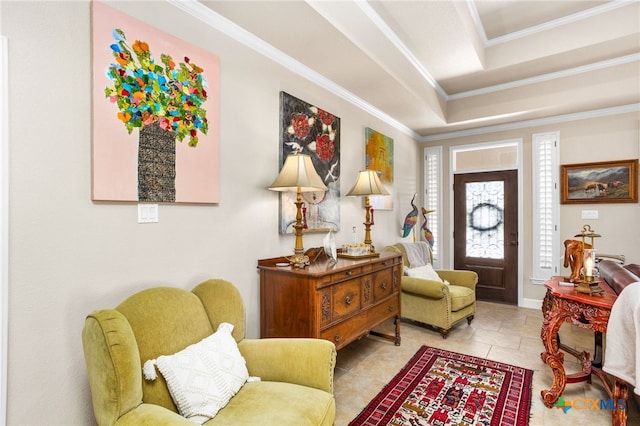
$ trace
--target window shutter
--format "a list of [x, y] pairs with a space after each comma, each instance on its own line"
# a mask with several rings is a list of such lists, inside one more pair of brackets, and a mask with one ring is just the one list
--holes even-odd
[[533, 272], [534, 282], [542, 284], [546, 280], [559, 272], [559, 266], [560, 248], [558, 223], [559, 211], [558, 180], [558, 172], [559, 132], [550, 132], [532, 135], [533, 156], [533, 214], [533, 253], [534, 257]]
[[424, 153], [424, 186], [425, 190], [424, 199], [424, 207], [428, 210], [433, 210], [435, 211], [426, 215], [428, 229], [432, 232], [434, 239], [434, 244], [432, 248], [433, 254], [433, 265], [437, 268], [441, 267], [441, 252], [442, 246], [440, 237], [441, 233], [441, 222], [442, 212], [441, 208], [442, 190], [442, 167], [441, 163], [442, 159], [442, 146], [434, 147], [425, 148]]

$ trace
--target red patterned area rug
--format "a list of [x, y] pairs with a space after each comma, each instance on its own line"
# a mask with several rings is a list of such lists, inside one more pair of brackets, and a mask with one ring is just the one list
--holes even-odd
[[435, 348], [423, 346], [403, 368], [350, 424], [350, 426], [369, 425], [441, 425], [524, 426], [528, 425], [531, 402], [531, 392], [533, 371], [524, 368]]

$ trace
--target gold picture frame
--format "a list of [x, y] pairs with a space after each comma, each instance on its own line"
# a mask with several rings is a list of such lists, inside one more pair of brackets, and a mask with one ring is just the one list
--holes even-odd
[[638, 159], [586, 163], [578, 164], [561, 165], [561, 204], [610, 203], [638, 203]]

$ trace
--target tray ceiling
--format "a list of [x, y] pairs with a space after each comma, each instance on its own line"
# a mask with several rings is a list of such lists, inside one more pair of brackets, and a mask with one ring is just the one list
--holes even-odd
[[419, 140], [435, 134], [609, 108], [637, 105], [640, 101], [640, 3], [636, 1], [498, 1], [491, 0], [442, 1], [217, 1], [183, 2], [168, 0], [219, 28], [219, 19], [228, 20], [234, 33], [257, 50], [407, 132]]

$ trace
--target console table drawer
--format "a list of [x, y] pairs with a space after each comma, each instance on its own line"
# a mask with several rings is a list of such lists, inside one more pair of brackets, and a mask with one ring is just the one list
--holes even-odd
[[385, 298], [391, 295], [394, 290], [392, 269], [385, 269], [380, 271], [372, 273], [372, 284], [373, 288], [374, 302]]
[[401, 259], [387, 259], [389, 260], [385, 260], [377, 262], [372, 264], [371, 267], [374, 270], [385, 269], [390, 267], [394, 265], [397, 265], [401, 263]]
[[399, 314], [398, 307], [398, 298], [392, 298], [386, 302], [363, 311], [353, 317], [338, 324], [321, 331], [320, 338], [334, 342], [337, 347], [341, 347], [369, 333], [375, 327], [386, 320]]
[[361, 305], [361, 292], [360, 279], [355, 279], [338, 284], [333, 286], [332, 303], [333, 308], [331, 317], [333, 321], [349, 315], [359, 310]]
[[399, 299], [398, 297], [393, 297], [377, 305], [371, 309], [367, 311], [369, 321], [373, 323], [379, 324], [387, 319], [399, 314], [400, 310]]
[[331, 282], [337, 282], [346, 279], [352, 278], [361, 274], [362, 272], [362, 267], [357, 267], [347, 270], [338, 272], [331, 275]]

